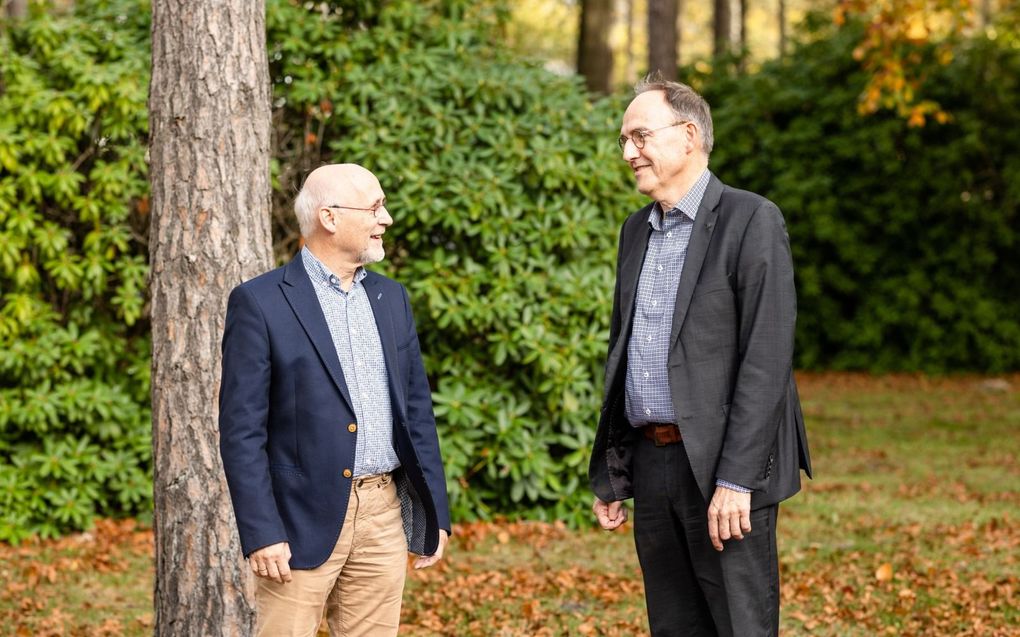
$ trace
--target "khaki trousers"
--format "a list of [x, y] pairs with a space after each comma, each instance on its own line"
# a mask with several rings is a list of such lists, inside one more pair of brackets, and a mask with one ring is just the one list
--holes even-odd
[[403, 588], [407, 566], [407, 545], [403, 530], [400, 503], [391, 474], [354, 478], [348, 509], [340, 535], [332, 554], [325, 563], [312, 570], [292, 570], [292, 582], [282, 584], [263, 578], [256, 578], [257, 634], [261, 637], [315, 637], [325, 609], [331, 637], [390, 637], [397, 636]]

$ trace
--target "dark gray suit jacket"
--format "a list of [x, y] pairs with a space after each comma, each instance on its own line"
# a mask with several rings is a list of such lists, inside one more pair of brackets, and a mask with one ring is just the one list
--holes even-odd
[[[706, 503], [710, 500], [718, 478], [753, 489], [751, 509], [774, 504], [795, 494], [800, 488], [800, 469], [811, 475], [806, 433], [792, 368], [796, 302], [792, 259], [782, 214], [773, 203], [758, 195], [728, 187], [712, 175], [699, 208], [678, 287], [670, 337], [668, 377], [672, 402], [693, 472]], [[625, 418], [624, 403], [627, 352], [638, 282], [651, 230], [647, 222], [651, 204], [629, 216], [621, 229], [608, 358], [606, 365], [604, 399], [589, 469], [591, 488], [603, 502], [632, 498], [631, 447], [638, 434]]]

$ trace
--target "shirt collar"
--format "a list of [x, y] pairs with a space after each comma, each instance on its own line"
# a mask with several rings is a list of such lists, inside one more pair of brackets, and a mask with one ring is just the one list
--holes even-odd
[[[712, 173], [706, 168], [688, 191], [673, 207], [666, 211], [665, 216], [668, 218], [680, 214], [686, 215], [692, 222], [696, 219], [698, 211]], [[656, 201], [650, 210], [648, 220], [650, 225], [656, 230], [662, 230], [663, 224], [662, 206]]]
[[[339, 277], [331, 272], [327, 266], [323, 263], [309, 250], [307, 246], [303, 246], [301, 253], [302, 261], [306, 271], [314, 284], [323, 284], [328, 285], [338, 290], [341, 290]], [[359, 266], [356, 270], [354, 276], [354, 283], [357, 284], [367, 276], [367, 272], [364, 267]]]

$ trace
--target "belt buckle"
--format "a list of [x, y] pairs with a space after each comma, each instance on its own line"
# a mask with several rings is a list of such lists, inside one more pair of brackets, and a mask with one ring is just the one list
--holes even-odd
[[661, 435], [662, 432], [659, 425], [654, 425], [653, 434], [653, 442], [656, 447], [663, 447], [668, 445], [667, 441], [665, 441]]

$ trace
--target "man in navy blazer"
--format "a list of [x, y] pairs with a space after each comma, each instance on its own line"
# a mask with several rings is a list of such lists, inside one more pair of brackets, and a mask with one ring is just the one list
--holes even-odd
[[444, 475], [429, 388], [407, 292], [401, 284], [363, 268], [384, 258], [383, 235], [393, 221], [386, 208], [384, 193], [375, 175], [358, 165], [326, 165], [310, 173], [294, 204], [306, 247], [287, 265], [237, 286], [229, 297], [224, 335], [220, 411], [220, 448], [243, 550], [257, 579], [258, 634], [315, 636], [325, 608], [332, 635], [396, 635], [408, 552], [419, 554], [415, 568], [427, 567], [441, 559], [451, 527]]

